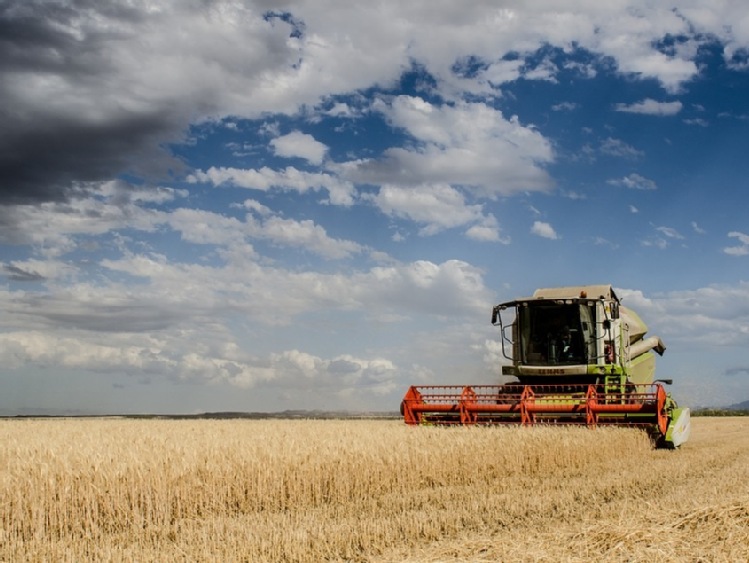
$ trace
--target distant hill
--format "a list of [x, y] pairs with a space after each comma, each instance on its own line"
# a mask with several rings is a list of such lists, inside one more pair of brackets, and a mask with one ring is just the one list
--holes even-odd
[[704, 407], [693, 409], [692, 412], [693, 416], [749, 416], [749, 400], [723, 407]]

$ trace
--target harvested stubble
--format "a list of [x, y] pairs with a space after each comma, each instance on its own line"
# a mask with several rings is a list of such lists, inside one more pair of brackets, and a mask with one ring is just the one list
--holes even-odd
[[7, 561], [41, 560], [190, 561], [410, 561], [563, 561], [724, 561], [749, 560], [749, 419], [696, 419], [693, 440], [678, 452], [653, 451], [642, 432], [622, 429], [541, 428], [412, 428], [395, 421], [186, 421], [102, 420], [0, 420], [0, 519], [0, 559]]

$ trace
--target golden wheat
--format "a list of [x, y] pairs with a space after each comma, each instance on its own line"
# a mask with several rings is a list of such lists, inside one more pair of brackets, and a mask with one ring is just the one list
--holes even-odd
[[156, 421], [115, 419], [80, 420], [0, 420], [0, 558], [5, 561], [202, 561], [447, 561], [451, 560], [608, 561], [749, 560], [749, 456], [746, 419], [696, 419], [693, 441], [677, 452], [652, 450], [644, 433], [627, 429], [539, 428], [412, 428], [395, 421]]

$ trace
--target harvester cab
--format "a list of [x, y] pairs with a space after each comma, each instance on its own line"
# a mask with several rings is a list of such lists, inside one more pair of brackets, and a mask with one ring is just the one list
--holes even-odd
[[670, 380], [655, 380], [655, 354], [663, 355], [666, 347], [658, 336], [646, 337], [647, 327], [635, 312], [623, 306], [610, 285], [585, 286], [539, 289], [532, 296], [498, 304], [492, 311], [492, 324], [499, 326], [503, 354], [510, 363], [502, 366], [502, 374], [515, 379], [502, 385], [460, 386], [423, 386], [409, 388], [402, 405], [405, 421], [410, 424], [570, 424], [639, 426], [645, 428], [658, 446], [675, 448], [687, 441], [690, 430], [690, 412], [688, 408], [680, 408], [663, 387]]
[[[513, 363], [503, 367], [503, 374], [514, 376], [522, 383], [553, 383], [558, 382], [586, 384], [606, 382], [610, 385], [629, 383], [653, 383], [656, 359], [650, 350], [662, 355], [666, 349], [659, 337], [644, 338], [648, 328], [635, 313], [621, 305], [611, 286], [586, 286], [578, 288], [557, 288], [537, 290], [532, 297], [515, 300], [495, 306], [492, 315], [492, 324], [500, 326], [503, 355]], [[514, 319], [509, 325], [503, 317], [510, 308], [514, 311]]]

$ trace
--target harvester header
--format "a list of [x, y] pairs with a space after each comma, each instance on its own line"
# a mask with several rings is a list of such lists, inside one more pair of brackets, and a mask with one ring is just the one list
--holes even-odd
[[492, 310], [491, 323], [499, 327], [503, 355], [509, 362], [501, 367], [503, 376], [515, 378], [506, 383], [495, 385], [411, 386], [400, 407], [407, 424], [565, 424], [638, 426], [647, 430], [657, 445], [663, 447], [677, 447], [688, 440], [690, 429], [690, 412], [688, 408], [680, 408], [663, 387], [671, 380], [655, 380], [655, 354], [662, 355], [667, 348], [658, 336], [646, 337], [647, 327], [635, 312], [622, 306], [610, 284], [538, 289], [531, 297], [521, 298], [496, 305]]

